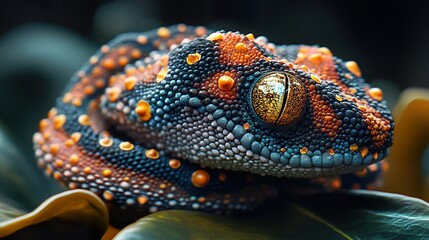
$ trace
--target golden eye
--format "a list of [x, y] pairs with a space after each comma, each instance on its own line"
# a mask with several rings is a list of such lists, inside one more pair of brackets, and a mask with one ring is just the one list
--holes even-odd
[[273, 72], [263, 76], [257, 81], [252, 90], [251, 97], [253, 108], [257, 115], [265, 122], [274, 125], [288, 125], [298, 120], [302, 115], [305, 109], [305, 104], [306, 98], [305, 89], [302, 83], [294, 76], [290, 74], [281, 72]]

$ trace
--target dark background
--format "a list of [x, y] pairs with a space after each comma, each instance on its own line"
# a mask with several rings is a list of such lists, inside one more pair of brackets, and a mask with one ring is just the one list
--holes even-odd
[[183, 23], [194, 25], [202, 25], [214, 29], [239, 30], [245, 33], [252, 32], [255, 36], [266, 35], [273, 43], [286, 44], [293, 43], [316, 44], [330, 48], [335, 55], [346, 60], [354, 60], [358, 62], [366, 80], [383, 86], [384, 92], [392, 98], [394, 102], [401, 89], [412, 87], [429, 87], [427, 72], [429, 61], [429, 5], [412, 1], [381, 2], [377, 1], [331, 1], [327, 2], [307, 0], [303, 1], [243, 0], [184, 1], [152, 0], [97, 1], [79, 0], [66, 1], [50, 0], [37, 0], [33, 1], [15, 0], [1, 3], [0, 11], [0, 123], [12, 136], [26, 154], [31, 155], [31, 135], [37, 128], [38, 120], [44, 116], [61, 92], [71, 75], [95, 52], [98, 47], [119, 33], [133, 31], [144, 31], [164, 25]]

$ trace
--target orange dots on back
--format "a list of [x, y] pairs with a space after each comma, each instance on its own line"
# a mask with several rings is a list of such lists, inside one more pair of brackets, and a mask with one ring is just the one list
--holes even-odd
[[265, 58], [264, 54], [256, 47], [254, 42], [251, 37], [247, 37], [240, 34], [232, 33], [228, 33], [221, 35], [224, 37], [220, 38], [214, 35], [210, 39], [216, 39], [219, 45], [220, 49], [220, 64], [237, 65], [250, 65], [257, 61]]
[[226, 72], [219, 72], [212, 75], [207, 78], [201, 85], [201, 90], [206, 90], [208, 94], [218, 98], [229, 100], [233, 100], [237, 98], [237, 93], [236, 84], [237, 80], [234, 72], [224, 71]]
[[192, 182], [195, 187], [202, 188], [206, 186], [209, 182], [210, 181], [210, 177], [209, 173], [208, 173], [204, 170], [200, 169], [193, 172], [191, 179]]

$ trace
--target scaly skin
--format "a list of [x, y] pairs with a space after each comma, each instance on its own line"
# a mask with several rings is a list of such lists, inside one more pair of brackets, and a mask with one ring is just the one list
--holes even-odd
[[[204, 28], [186, 26], [181, 24], [140, 34], [134, 33], [121, 35], [108, 44], [103, 46], [75, 76], [46, 118], [40, 122], [40, 131], [34, 135], [35, 152], [39, 164], [47, 173], [71, 188], [88, 189], [96, 193], [112, 206], [118, 206], [122, 209], [133, 209], [141, 215], [164, 209], [193, 209], [212, 212], [228, 212], [234, 210], [248, 210], [275, 196], [277, 191], [274, 181], [290, 189], [321, 188], [372, 188], [383, 166], [379, 161], [386, 157], [391, 144], [394, 123], [382, 97], [382, 91], [369, 86], [361, 77], [360, 70], [355, 62], [345, 62], [333, 56], [327, 48], [299, 45], [274, 45], [262, 37], [254, 39], [253, 35], [220, 31], [210, 34]], [[281, 180], [259, 175], [289, 177]], [[293, 180], [289, 178], [306, 178], [303, 180]]]

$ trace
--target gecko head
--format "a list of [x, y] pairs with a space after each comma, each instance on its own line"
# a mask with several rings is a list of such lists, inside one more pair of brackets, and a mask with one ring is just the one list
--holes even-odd
[[[164, 148], [171, 156], [185, 159], [211, 167], [244, 171], [265, 175], [297, 177], [308, 177], [332, 175], [352, 172], [383, 159], [388, 153], [388, 149], [392, 144], [393, 120], [379, 89], [371, 88], [360, 76], [357, 65], [337, 59], [328, 49], [311, 46], [275, 46], [262, 37], [255, 38], [250, 34], [246, 35], [235, 32], [217, 32], [206, 37], [198, 38], [176, 48], [169, 56], [168, 75], [159, 88], [164, 96], [167, 91], [175, 92], [169, 100], [176, 108], [169, 108], [168, 118], [170, 126], [161, 130], [165, 145], [174, 147]], [[157, 104], [155, 100], [151, 105]]]

